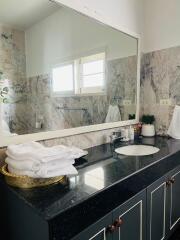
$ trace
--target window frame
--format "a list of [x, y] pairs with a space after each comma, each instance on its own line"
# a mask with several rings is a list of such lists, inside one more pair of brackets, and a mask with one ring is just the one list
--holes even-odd
[[[80, 67], [80, 82], [81, 94], [88, 94], [86, 95], [93, 94], [104, 94], [106, 91], [106, 82], [107, 84], [106, 77], [106, 52], [104, 51], [102, 52], [101, 52], [89, 55], [90, 56], [81, 57], [80, 60], [79, 69]], [[89, 75], [83, 75], [83, 65], [84, 63], [88, 63], [97, 61], [99, 60], [103, 60], [103, 72], [98, 72], [100, 73], [92, 74], [93, 75], [100, 74], [102, 73], [103, 75], [103, 84], [102, 86], [86, 87], [83, 86], [83, 77]], [[99, 55], [100, 56], [101, 54], [102, 58], [98, 57], [96, 58], [94, 57]], [[83, 61], [82, 63], [83, 59], [87, 59], [84, 62]], [[93, 58], [92, 59], [92, 60], [89, 59]]]
[[[75, 58], [72, 60], [53, 65], [51, 68], [51, 96], [54, 97], [67, 97], [84, 96], [101, 95], [105, 95], [106, 91], [106, 82], [107, 84], [106, 77], [106, 52], [104, 51], [99, 51], [99, 52], [83, 55], [85, 56]], [[87, 59], [94, 58], [94, 61], [98, 61], [98, 59], [93, 57], [97, 56], [98, 55], [104, 55], [103, 64], [104, 65], [103, 78], [104, 85], [102, 86], [88, 87], [83, 87], [83, 83], [82, 76], [83, 66], [81, 62], [83, 59]], [[53, 84], [53, 71], [54, 69], [62, 66], [66, 66], [67, 65], [72, 65], [73, 67], [73, 91], [54, 91]], [[86, 62], [91, 62], [90, 60]]]

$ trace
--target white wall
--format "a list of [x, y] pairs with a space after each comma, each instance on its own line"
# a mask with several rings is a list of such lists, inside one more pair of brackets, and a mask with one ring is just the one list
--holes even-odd
[[50, 73], [51, 66], [69, 60], [71, 60], [76, 57], [79, 57], [92, 52], [96, 50], [105, 48], [107, 55], [107, 59], [113, 59], [126, 57], [136, 55], [137, 53], [137, 40], [111, 28], [104, 25], [100, 24], [93, 20], [66, 8], [62, 8], [42, 21], [36, 24], [26, 31], [25, 35], [26, 37], [26, 49], [27, 77]]
[[120, 26], [125, 28], [135, 33], [142, 33], [143, 21], [143, 4], [144, 0], [55, 0], [57, 3], [58, 1], [67, 5], [81, 11], [88, 9], [89, 11], [94, 12], [98, 15], [104, 16], [110, 19], [115, 23]]
[[148, 52], [163, 49], [180, 45], [180, 1], [178, 0], [145, 0], [144, 19], [145, 19], [144, 30], [144, 52]]

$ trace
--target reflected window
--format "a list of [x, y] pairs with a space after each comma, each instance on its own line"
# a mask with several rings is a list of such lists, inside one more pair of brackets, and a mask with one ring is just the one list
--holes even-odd
[[105, 89], [105, 53], [101, 53], [99, 54], [98, 54], [87, 57], [81, 59], [81, 69], [82, 67], [81, 76], [82, 81], [81, 88], [81, 92], [84, 93], [90, 93], [103, 92]]
[[66, 93], [73, 93], [74, 91], [74, 65], [72, 64], [68, 64], [66, 65], [58, 66], [54, 68], [53, 67], [52, 76], [52, 82], [53, 92]]
[[52, 89], [53, 93], [61, 95], [80, 95], [84, 94], [103, 93], [105, 90], [105, 53], [100, 53], [84, 57], [76, 59], [70, 63], [56, 66], [52, 70]]
[[98, 190], [102, 190], [100, 189], [104, 188], [104, 172], [103, 168], [100, 167], [93, 170], [89, 171], [85, 174], [85, 183], [86, 185]]

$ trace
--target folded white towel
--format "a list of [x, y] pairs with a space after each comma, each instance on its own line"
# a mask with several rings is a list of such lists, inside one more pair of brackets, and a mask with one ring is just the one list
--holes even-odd
[[44, 173], [40, 171], [34, 172], [35, 171], [18, 170], [14, 168], [9, 165], [8, 166], [8, 171], [12, 173], [17, 175], [28, 176], [34, 178], [48, 178], [61, 176], [68, 175], [76, 175], [78, 173], [75, 167], [71, 165], [68, 165], [70, 166], [64, 168], [58, 169], [55, 171], [47, 171], [44, 175]]
[[9, 157], [8, 156], [5, 160], [6, 163], [13, 168], [17, 169], [18, 170], [38, 171], [40, 170], [44, 172], [44, 173], [48, 170], [52, 171], [55, 170], [66, 167], [75, 163], [75, 160], [73, 159], [67, 159], [63, 160], [59, 159], [56, 159], [50, 162], [45, 163], [41, 163], [38, 161], [32, 161], [32, 159], [30, 158], [25, 160], [19, 161], [15, 161], [17, 160]]
[[180, 139], [180, 106], [175, 106], [175, 107], [172, 119], [167, 133], [168, 135], [176, 139]]
[[34, 142], [31, 142], [18, 145], [12, 145], [8, 146], [7, 153], [6, 163], [8, 164], [8, 168], [10, 172], [19, 175], [24, 175], [35, 178], [45, 178], [56, 177], [56, 176], [77, 174], [77, 170], [73, 165], [75, 160], [87, 154], [88, 152], [75, 147], [69, 147], [62, 145], [51, 147], [43, 147], [40, 143]]
[[52, 161], [56, 158], [57, 160], [57, 157], [66, 159], [67, 158], [77, 159], [78, 158], [87, 154], [87, 151], [85, 151], [75, 147], [69, 147], [62, 145], [60, 145], [52, 147], [45, 147], [40, 144], [36, 142], [28, 142], [30, 143], [26, 143], [17, 145], [12, 145], [8, 146], [6, 153], [10, 157], [20, 161], [30, 157], [35, 161], [46, 162]]

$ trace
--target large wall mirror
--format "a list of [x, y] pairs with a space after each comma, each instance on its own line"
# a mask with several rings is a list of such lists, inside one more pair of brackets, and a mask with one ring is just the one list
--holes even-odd
[[22, 135], [55, 131], [65, 130], [79, 128], [78, 132], [88, 131], [88, 125], [93, 131], [93, 126], [96, 126], [96, 130], [116, 126], [122, 122], [137, 119], [137, 110], [138, 96], [137, 91], [138, 81], [138, 38], [124, 33], [112, 27], [108, 26], [68, 8], [54, 2], [41, 0], [25, 1], [21, 1], [23, 6], [19, 6], [19, 0], [2, 0], [0, 4], [0, 134], [3, 139], [17, 137]]

